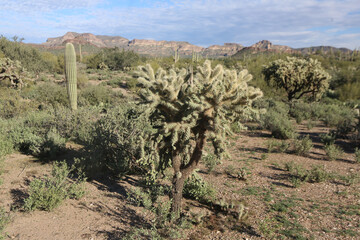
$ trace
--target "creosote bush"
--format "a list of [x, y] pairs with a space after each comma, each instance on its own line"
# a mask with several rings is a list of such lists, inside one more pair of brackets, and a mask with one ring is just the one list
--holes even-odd
[[89, 176], [94, 177], [98, 176], [99, 174], [111, 177], [120, 177], [132, 172], [145, 173], [145, 166], [140, 163], [142, 148], [147, 148], [152, 149], [148, 142], [144, 143], [142, 139], [153, 131], [152, 127], [146, 116], [141, 113], [145, 110], [133, 104], [124, 104], [107, 110], [107, 113], [105, 114], [94, 123], [92, 132], [85, 144], [85, 148], [87, 152], [86, 157], [82, 158], [80, 162]]
[[312, 140], [310, 139], [309, 135], [306, 135], [306, 136], [299, 139], [294, 140], [293, 145], [295, 153], [295, 154], [303, 156], [305, 156], [309, 153], [313, 146]]
[[343, 150], [338, 146], [334, 144], [327, 144], [329, 145], [325, 145], [324, 147], [326, 154], [328, 160], [333, 161], [339, 159], [343, 154]]
[[28, 211], [36, 210], [37, 209], [41, 210], [50, 211], [61, 204], [66, 198], [79, 199], [85, 194], [84, 181], [87, 180], [80, 175], [75, 181], [70, 181], [71, 173], [75, 168], [69, 168], [65, 161], [60, 163], [54, 163], [52, 172], [50, 177], [46, 177], [42, 179], [35, 179], [30, 182], [29, 197], [24, 200], [24, 209]]
[[294, 126], [290, 120], [287, 114], [285, 116], [284, 114], [272, 109], [271, 109], [261, 116], [261, 123], [263, 127], [264, 128], [270, 131], [275, 138], [284, 139], [290, 139], [296, 137], [295, 127]]

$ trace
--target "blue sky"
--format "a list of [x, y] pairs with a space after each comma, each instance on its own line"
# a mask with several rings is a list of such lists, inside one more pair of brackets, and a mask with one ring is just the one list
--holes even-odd
[[360, 48], [360, 0], [224, 0], [166, 0], [162, 1], [152, 0], [25, 0], [0, 0], [0, 34], [10, 38], [15, 35], [25, 38], [25, 42], [39, 43], [45, 42], [48, 37], [55, 37], [64, 35], [67, 31], [73, 31], [81, 33], [88, 32], [98, 35], [104, 35], [121, 36], [131, 40], [135, 38], [140, 39], [170, 40], [187, 41], [194, 44], [206, 47], [215, 44], [222, 44], [228, 42], [240, 43], [247, 46], [264, 39], [269, 40], [275, 44], [287, 45], [293, 47], [304, 47], [324, 45], [352, 48]]

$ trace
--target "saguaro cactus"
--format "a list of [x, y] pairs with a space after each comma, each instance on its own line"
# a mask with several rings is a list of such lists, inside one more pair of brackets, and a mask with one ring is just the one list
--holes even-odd
[[72, 43], [67, 43], [65, 49], [65, 73], [67, 88], [69, 98], [70, 106], [72, 110], [77, 110], [77, 77], [76, 60], [76, 56], [74, 47]]

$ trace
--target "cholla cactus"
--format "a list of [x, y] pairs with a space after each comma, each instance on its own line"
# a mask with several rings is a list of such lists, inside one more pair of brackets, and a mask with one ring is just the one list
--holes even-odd
[[67, 43], [65, 49], [65, 74], [67, 86], [68, 96], [69, 96], [70, 106], [72, 110], [77, 110], [77, 77], [76, 60], [76, 56], [74, 47], [72, 43]]
[[150, 64], [140, 67], [137, 73], [138, 81], [143, 87], [140, 93], [144, 103], [148, 104], [149, 117], [155, 122], [159, 122], [157, 134], [153, 138], [153, 146], [156, 150], [151, 157], [143, 158], [148, 163], [155, 163], [161, 168], [172, 166], [174, 170], [172, 195], [173, 201], [172, 211], [178, 214], [181, 209], [182, 192], [185, 180], [189, 177], [200, 161], [206, 139], [212, 140], [216, 154], [220, 157], [225, 151], [225, 134], [231, 132], [229, 125], [232, 122], [251, 115], [252, 111], [251, 106], [252, 101], [262, 96], [262, 92], [258, 89], [251, 87], [247, 84], [253, 77], [245, 70], [238, 73], [234, 70], [225, 70], [221, 64], [212, 69], [210, 61], [205, 61], [204, 65], [198, 67], [197, 71], [193, 74], [185, 69], [177, 71], [173, 69], [167, 72], [160, 68], [155, 74]]
[[313, 98], [317, 98], [321, 97], [323, 93], [328, 89], [330, 76], [321, 66], [321, 63], [316, 60], [310, 58], [309, 60], [292, 57], [287, 57], [287, 60], [279, 59], [271, 63], [263, 69], [263, 74], [265, 75], [265, 79], [269, 85], [273, 85], [278, 88], [283, 88], [287, 92], [287, 96], [289, 101], [293, 99], [298, 99], [306, 94], [312, 94]]
[[4, 81], [9, 80], [10, 83], [12, 87], [16, 88], [20, 88], [24, 86], [24, 83], [22, 79], [22, 76], [26, 73], [21, 64], [19, 61], [12, 61], [11, 59], [7, 58], [0, 58], [0, 81]]

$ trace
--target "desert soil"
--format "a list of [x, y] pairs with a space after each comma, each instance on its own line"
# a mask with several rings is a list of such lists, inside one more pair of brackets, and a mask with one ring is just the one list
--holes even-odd
[[[305, 124], [299, 126], [298, 131], [302, 134], [309, 134], [315, 144], [309, 155], [305, 157], [295, 155], [291, 153], [267, 153], [266, 141], [271, 140], [270, 134], [266, 131], [254, 130], [243, 132], [231, 140], [231, 158], [225, 160], [211, 172], [202, 164], [197, 172], [217, 190], [217, 196], [230, 200], [237, 200], [244, 202], [248, 216], [244, 224], [239, 224], [229, 229], [224, 218], [211, 212], [209, 208], [190, 200], [185, 200], [184, 207], [193, 211], [204, 209], [207, 215], [201, 223], [190, 230], [186, 230], [187, 235], [186, 239], [270, 239], [277, 232], [290, 239], [360, 239], [360, 181], [350, 184], [337, 180], [330, 180], [319, 183], [304, 183], [296, 189], [289, 180], [289, 173], [283, 169], [284, 164], [292, 161], [309, 169], [314, 165], [323, 165], [326, 171], [344, 176], [360, 174], [360, 164], [355, 163], [352, 143], [346, 139], [336, 141], [345, 151], [340, 160], [332, 161], [327, 160], [318, 134], [328, 132], [327, 128], [318, 123], [318, 126], [308, 131]], [[61, 206], [50, 212], [42, 211], [25, 212], [20, 209], [26, 194], [30, 180], [50, 173], [51, 164], [41, 162], [36, 158], [18, 153], [14, 153], [6, 157], [3, 178], [4, 182], [0, 187], [0, 202], [10, 214], [11, 221], [6, 228], [6, 236], [10, 239], [38, 240], [43, 239], [97, 239], [121, 239], [127, 232], [136, 227], [149, 227], [151, 214], [141, 208], [129, 204], [126, 194], [130, 188], [137, 187], [138, 177], [130, 176], [119, 181], [90, 181], [86, 183], [87, 193], [81, 200], [65, 200]], [[225, 172], [230, 168], [235, 169], [246, 168], [250, 173], [246, 181], [229, 176]], [[69, 145], [72, 151], [77, 148]]]

